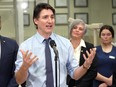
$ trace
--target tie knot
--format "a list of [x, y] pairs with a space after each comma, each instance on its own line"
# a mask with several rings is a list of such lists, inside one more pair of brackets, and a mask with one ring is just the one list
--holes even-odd
[[47, 43], [50, 43], [48, 42], [52, 39], [50, 38], [46, 39], [43, 40]]

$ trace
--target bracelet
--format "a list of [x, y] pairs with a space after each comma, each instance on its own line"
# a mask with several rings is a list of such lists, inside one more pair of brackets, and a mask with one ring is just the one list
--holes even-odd
[[85, 67], [83, 63], [83, 68], [87, 70], [89, 69], [89, 67]]

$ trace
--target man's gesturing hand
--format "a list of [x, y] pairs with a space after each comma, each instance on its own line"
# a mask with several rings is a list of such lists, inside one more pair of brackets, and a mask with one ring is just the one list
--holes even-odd
[[22, 54], [23, 58], [23, 62], [22, 66], [24, 66], [24, 67], [27, 71], [29, 67], [39, 59], [34, 55], [33, 55], [31, 51], [30, 53], [28, 49], [26, 52], [22, 50], [20, 50]]

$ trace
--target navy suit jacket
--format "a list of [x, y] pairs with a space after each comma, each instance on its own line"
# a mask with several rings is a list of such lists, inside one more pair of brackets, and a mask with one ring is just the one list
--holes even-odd
[[[67, 77], [68, 81], [68, 83], [67, 81], [68, 85], [71, 85], [69, 87], [77, 86], [78, 87], [92, 87], [93, 81], [97, 74], [96, 68], [97, 64], [97, 57], [96, 55], [92, 63], [90, 68], [88, 70], [85, 75], [78, 80], [76, 82], [75, 80], [70, 78], [69, 76]], [[86, 54], [87, 57], [86, 51], [88, 51], [92, 48], [94, 48], [93, 44], [86, 42], [85, 43], [86, 47], [81, 47], [80, 57], [80, 61], [79, 66], [83, 65], [83, 64], [85, 60], [83, 56], [83, 54]]]
[[0, 36], [1, 45], [1, 49], [0, 62], [0, 87], [18, 87], [18, 83], [17, 85], [15, 78], [14, 77], [15, 63], [16, 58], [18, 49], [18, 43], [17, 45], [16, 41], [6, 37]]

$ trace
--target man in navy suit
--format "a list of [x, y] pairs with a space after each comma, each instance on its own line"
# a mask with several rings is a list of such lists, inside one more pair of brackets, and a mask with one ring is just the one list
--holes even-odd
[[16, 82], [14, 77], [14, 73], [15, 65], [14, 66], [15, 62], [17, 53], [18, 47], [17, 43], [13, 40], [9, 38], [1, 36], [0, 37], [1, 47], [0, 51], [1, 49], [0, 62], [0, 87], [18, 87], [18, 84]]
[[[18, 43], [17, 45], [16, 41], [6, 37], [0, 36], [0, 87], [18, 87], [18, 85], [15, 80], [14, 76], [15, 62], [17, 54], [18, 48]], [[1, 28], [1, 19], [0, 21], [0, 30]]]

